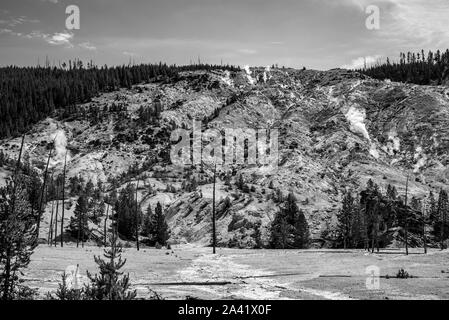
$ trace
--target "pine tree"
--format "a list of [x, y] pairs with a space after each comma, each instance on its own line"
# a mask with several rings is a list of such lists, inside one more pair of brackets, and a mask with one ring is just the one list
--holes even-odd
[[83, 242], [87, 240], [89, 235], [88, 219], [87, 214], [87, 201], [85, 196], [81, 194], [78, 198], [73, 217], [71, 217], [69, 227], [69, 231], [73, 237], [77, 239], [77, 248], [79, 245], [80, 240]]
[[94, 190], [94, 185], [91, 179], [90, 178], [86, 184], [84, 192], [85, 192], [86, 196], [90, 196], [89, 197], [93, 196]]
[[67, 284], [67, 274], [64, 272], [62, 275], [62, 283], [57, 284], [59, 285], [54, 297], [51, 293], [47, 293], [47, 299], [52, 300], [61, 300], [65, 301], [82, 300], [83, 298], [83, 290], [73, 289], [74, 288], [69, 288]]
[[91, 275], [88, 271], [87, 275], [91, 282], [85, 289], [85, 298], [89, 300], [134, 300], [136, 297], [136, 291], [130, 290], [129, 275], [123, 275], [123, 273], [119, 270], [125, 265], [126, 261], [121, 259], [122, 249], [121, 245], [117, 243], [117, 235], [113, 232], [111, 239], [110, 248], [104, 250], [105, 261], [98, 256], [93, 257], [99, 268], [99, 274]]
[[362, 213], [360, 205], [360, 198], [358, 197], [354, 199], [354, 203], [352, 219], [351, 226], [351, 239], [352, 244], [351, 244], [353, 248], [362, 248], [366, 240], [365, 238], [366, 234], [365, 227], [366, 229], [366, 222]]
[[428, 207], [429, 223], [433, 225], [438, 221], [437, 210], [437, 203], [435, 199], [435, 197], [432, 191], [430, 191], [428, 199]]
[[271, 233], [270, 244], [272, 248], [283, 248], [281, 249], [291, 248], [291, 244], [293, 241], [293, 237], [294, 229], [292, 225], [288, 223], [287, 218], [282, 210], [277, 213], [272, 223], [271, 228]]
[[21, 273], [21, 269], [26, 268], [30, 262], [30, 258], [36, 245], [36, 239], [35, 226], [36, 220], [31, 211], [31, 206], [29, 202], [27, 193], [22, 183], [20, 183], [17, 177], [14, 182], [10, 182], [4, 187], [0, 188], [0, 264], [2, 268], [0, 272], [0, 298], [4, 300], [10, 300], [20, 298], [20, 293], [24, 291], [19, 282], [19, 276]]
[[[140, 225], [142, 216], [141, 210], [139, 206], [136, 206], [135, 192], [135, 188], [132, 184], [128, 184], [126, 188], [122, 189], [118, 198], [115, 204], [115, 213], [114, 218], [116, 226], [120, 235], [130, 240], [135, 240], [136, 234], [136, 225]], [[135, 222], [137, 218], [139, 221]], [[138, 212], [136, 213], [136, 208]]]
[[298, 207], [296, 203], [296, 199], [292, 192], [290, 193], [281, 209], [276, 215], [273, 221], [270, 229], [271, 233], [270, 243], [273, 248], [304, 248], [308, 246], [309, 234], [308, 225], [303, 212]]
[[153, 212], [151, 206], [151, 204], [149, 204], [147, 208], [146, 213], [143, 220], [142, 229], [142, 235], [149, 237], [150, 237], [153, 227]]
[[154, 214], [150, 220], [149, 227], [149, 231], [150, 231], [148, 235], [151, 240], [151, 243], [155, 245], [155, 244], [166, 245], [168, 238], [169, 240], [170, 234], [169, 229], [164, 216], [162, 206], [159, 201], [156, 206]]
[[5, 165], [6, 161], [6, 157], [3, 151], [4, 150], [0, 150], [0, 167], [3, 167]]
[[342, 240], [344, 249], [348, 248], [351, 244], [352, 238], [352, 227], [354, 212], [354, 199], [350, 192], [347, 192], [344, 196], [342, 202], [342, 207], [337, 216], [338, 221], [337, 230], [339, 236]]
[[439, 196], [437, 208], [437, 217], [438, 219], [434, 225], [434, 236], [436, 241], [440, 242], [440, 248], [444, 250], [445, 246], [444, 241], [446, 240], [449, 233], [449, 226], [447, 222], [447, 216], [449, 208], [449, 201], [447, 192], [445, 190], [441, 189]]
[[388, 199], [392, 200], [396, 200], [398, 195], [395, 187], [388, 184], [387, 189], [386, 195]]

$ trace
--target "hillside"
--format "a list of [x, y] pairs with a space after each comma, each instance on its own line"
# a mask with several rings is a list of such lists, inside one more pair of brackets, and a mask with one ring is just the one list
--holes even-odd
[[[138, 165], [137, 174], [132, 170], [120, 179], [118, 187], [139, 181], [139, 204], [145, 209], [150, 202], [153, 209], [158, 201], [163, 203], [172, 232], [171, 241], [175, 243], [197, 242], [203, 244], [210, 243], [212, 200], [212, 165], [177, 166], [170, 163], [170, 134], [175, 128], [192, 129], [193, 118], [202, 121], [203, 129], [214, 128], [221, 130], [228, 128], [277, 129], [279, 133], [279, 162], [266, 165], [233, 165], [219, 169], [217, 184], [218, 244], [245, 247], [253, 247], [255, 229], [261, 224], [262, 241], [268, 242], [267, 227], [279, 209], [278, 198], [291, 192], [295, 194], [299, 208], [304, 211], [314, 245], [321, 246], [321, 233], [330, 224], [334, 224], [344, 190], [361, 190], [370, 178], [383, 189], [389, 184], [395, 185], [400, 195], [404, 194], [406, 175], [411, 174], [410, 195], [420, 198], [445, 186], [449, 177], [447, 151], [449, 147], [449, 88], [441, 86], [422, 86], [375, 80], [355, 72], [338, 69], [326, 71], [260, 68], [248, 68], [242, 71], [185, 71], [172, 81], [154, 82], [99, 95], [86, 104], [79, 105], [69, 116], [57, 113], [33, 126], [26, 137], [25, 150], [31, 165], [43, 170], [50, 144], [55, 139], [56, 152], [50, 164], [56, 174], [62, 171], [65, 149], [69, 150], [68, 177], [81, 176], [86, 180], [104, 181], [108, 190], [112, 189], [111, 178], [116, 178]], [[0, 149], [11, 157], [16, 155], [20, 146], [20, 138], [1, 140]], [[194, 179], [199, 186], [195, 191], [186, 188]], [[247, 188], [238, 188], [240, 176]], [[43, 221], [49, 221], [50, 203]], [[0, 179], [4, 181], [7, 171], [1, 170]]]

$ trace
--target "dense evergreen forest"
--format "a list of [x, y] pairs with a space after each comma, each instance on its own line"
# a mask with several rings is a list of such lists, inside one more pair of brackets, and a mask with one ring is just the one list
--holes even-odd
[[91, 98], [100, 93], [113, 91], [119, 88], [129, 88], [135, 84], [153, 81], [160, 81], [177, 76], [180, 71], [223, 69], [234, 71], [239, 68], [232, 66], [223, 66], [204, 64], [181, 66], [162, 64], [146, 64], [109, 67], [105, 66], [99, 67], [90, 62], [86, 65], [80, 60], [65, 62], [59, 67], [17, 67], [13, 66], [0, 68], [0, 138], [15, 136], [25, 132], [34, 124], [48, 116], [56, 109], [90, 101]]
[[430, 51], [426, 54], [423, 49], [422, 51], [417, 53], [400, 53], [400, 58], [398, 62], [392, 62], [388, 59], [382, 63], [378, 63], [373, 66], [356, 70], [373, 78], [382, 80], [387, 79], [397, 82], [404, 82], [425, 85], [439, 85], [449, 80], [449, 48], [444, 53], [439, 50], [435, 52]]
[[339, 213], [337, 214], [338, 224], [336, 230], [325, 229], [321, 237], [330, 241], [334, 248], [371, 248], [373, 253], [375, 248], [384, 248], [396, 241], [405, 242], [412, 247], [431, 246], [445, 248], [446, 242], [449, 238], [449, 222], [447, 218], [449, 207], [448, 193], [442, 188], [436, 198], [433, 192], [423, 199], [419, 199], [406, 195], [399, 195], [394, 185], [387, 185], [386, 193], [382, 193], [381, 188], [370, 179], [365, 189], [358, 194], [345, 193]]

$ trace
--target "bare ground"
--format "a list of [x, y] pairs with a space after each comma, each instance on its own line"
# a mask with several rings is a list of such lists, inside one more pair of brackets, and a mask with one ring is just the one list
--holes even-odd
[[[135, 248], [125, 249], [124, 257], [128, 259], [123, 271], [130, 274], [133, 289], [137, 289], [139, 297], [149, 298], [154, 290], [167, 299], [184, 299], [188, 297], [203, 299], [232, 299], [236, 298], [251, 299], [449, 299], [449, 251], [430, 250], [425, 256], [420, 249], [413, 249], [408, 257], [399, 250], [385, 250], [377, 254], [369, 254], [362, 250], [258, 250], [218, 249], [216, 255], [211, 254], [211, 248], [184, 245], [175, 247], [171, 250], [161, 250], [145, 248], [137, 252]], [[52, 248], [41, 244], [36, 250], [29, 267], [25, 272], [28, 286], [38, 288], [42, 297], [48, 292], [56, 289], [62, 273], [68, 266], [79, 264], [81, 274], [85, 280], [86, 271], [98, 272], [92, 256], [102, 254], [102, 248], [91, 246], [77, 248], [72, 245], [67, 245], [63, 248]], [[366, 283], [369, 276], [366, 272], [367, 266], [377, 266], [380, 271], [380, 285], [378, 289], [367, 289]], [[396, 280], [395, 275], [403, 267], [413, 278]]]

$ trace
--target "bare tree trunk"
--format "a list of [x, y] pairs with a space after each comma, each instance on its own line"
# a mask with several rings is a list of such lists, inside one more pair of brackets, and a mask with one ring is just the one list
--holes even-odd
[[375, 237], [376, 251], [379, 252], [379, 241], [378, 236], [380, 224], [379, 206], [378, 202], [376, 202], [375, 211]]
[[57, 234], [58, 222], [59, 204], [59, 190], [57, 187], [56, 198], [56, 209], [55, 220], [54, 243], [55, 248], [57, 245]]
[[135, 227], [136, 245], [137, 250], [138, 252], [140, 248], [139, 245], [139, 224], [138, 205], [138, 193], [139, 179], [137, 179], [136, 190], [136, 198], [135, 217], [136, 220], [135, 223]]
[[441, 216], [441, 223], [440, 240], [440, 244], [441, 250], [444, 250], [444, 241], [446, 220], [446, 208], [443, 207], [442, 209]]
[[[375, 227], [374, 232], [374, 244], [376, 248], [376, 251], [379, 252], [378, 245], [378, 223], [377, 219], [378, 219], [376, 216], [376, 221], [374, 227]], [[373, 248], [373, 253], [374, 251], [374, 246]]]
[[107, 224], [109, 208], [109, 204], [107, 204], [106, 217], [105, 216], [104, 227], [104, 246], [106, 247], [108, 242], [107, 241]]
[[38, 240], [39, 236], [40, 228], [40, 224], [42, 216], [43, 211], [43, 207], [44, 197], [45, 193], [44, 192], [46, 187], [47, 179], [49, 164], [50, 160], [53, 149], [54, 148], [50, 149], [44, 173], [43, 182], [40, 198], [39, 208], [37, 220], [36, 240]]
[[368, 201], [366, 201], [365, 206], [365, 210], [363, 219], [364, 227], [364, 232], [365, 236], [364, 243], [365, 250], [369, 252], [369, 241], [368, 224], [369, 220], [368, 219], [368, 204], [367, 206]]
[[47, 243], [51, 245], [53, 237], [53, 224], [54, 206], [54, 200], [52, 200], [51, 213], [51, 217], [50, 221], [48, 234], [48, 238]]
[[215, 223], [216, 223], [215, 200], [216, 179], [216, 162], [214, 166], [213, 183], [213, 197], [212, 210], [212, 236], [213, 254], [217, 253], [216, 252], [216, 227]]
[[[441, 202], [442, 201], [438, 200], [436, 219], [438, 219], [437, 223], [438, 222], [441, 220]], [[441, 230], [440, 233], [440, 246], [441, 250], [443, 250], [443, 246], [442, 239]], [[441, 195], [441, 190], [443, 189], [440, 189], [440, 193]]]
[[427, 254], [427, 247], [426, 230], [425, 212], [426, 211], [425, 204], [422, 209], [422, 235], [423, 239], [424, 253]]
[[82, 215], [81, 211], [78, 215], [78, 223], [77, 238], [77, 249], [79, 246], [80, 239], [81, 227], [81, 213]]
[[63, 176], [62, 195], [62, 208], [61, 227], [60, 226], [61, 234], [61, 238], [60, 242], [62, 248], [63, 246], [63, 242], [64, 226], [64, 222], [65, 204], [65, 189], [66, 171], [66, 164], [67, 156], [67, 152], [66, 150], [65, 156], [63, 172]]
[[[82, 248], [84, 248], [85, 238], [85, 230], [86, 229], [82, 228], [82, 239], [81, 237]], [[80, 218], [82, 215], [83, 222], [85, 218], [84, 216], [86, 214], [83, 212], [84, 213], [80, 214]], [[81, 223], [80, 226], [81, 228], [81, 225], [84, 223]]]
[[405, 204], [405, 239], [406, 255], [408, 255], [408, 217], [407, 205], [408, 195], [408, 191], [409, 175], [407, 175], [406, 185]]

